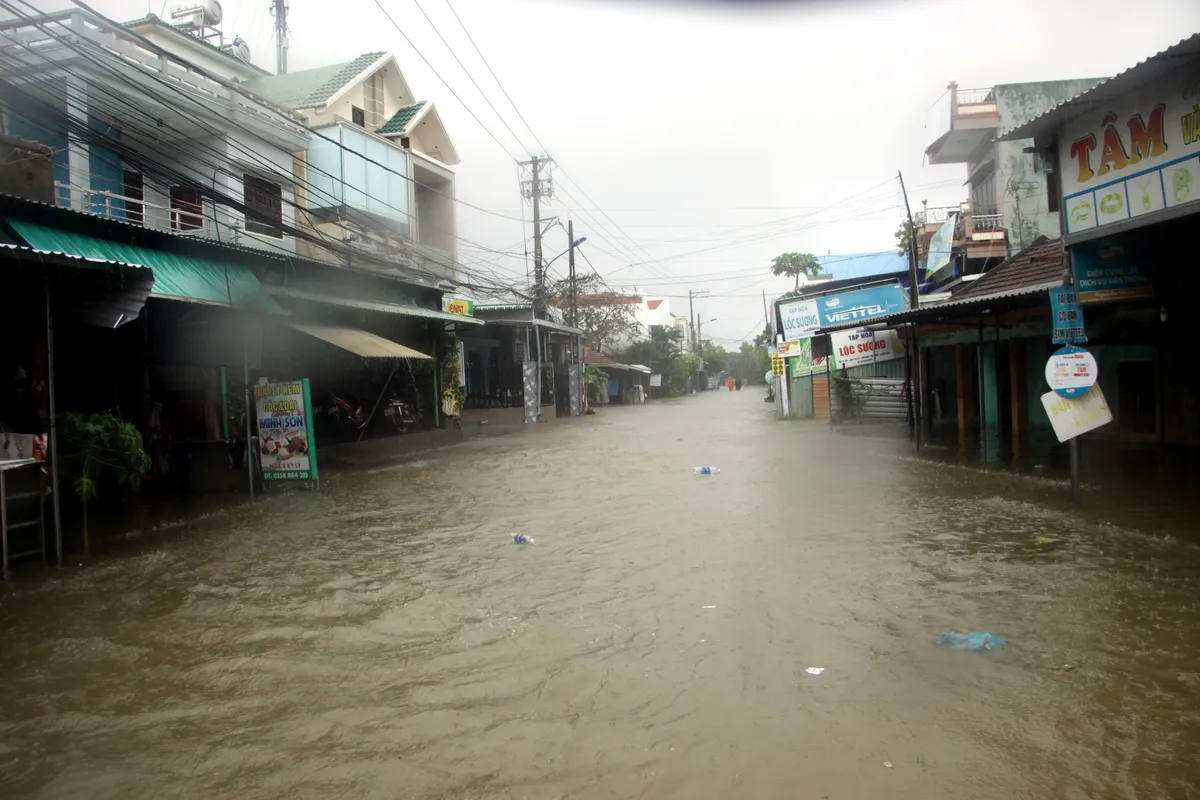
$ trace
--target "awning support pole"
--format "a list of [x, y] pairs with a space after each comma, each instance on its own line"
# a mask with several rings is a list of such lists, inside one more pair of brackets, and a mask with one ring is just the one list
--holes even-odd
[[248, 365], [249, 359], [249, 350], [248, 331], [245, 331], [243, 337], [243, 371], [244, 393], [244, 412], [243, 419], [245, 443], [245, 455], [250, 503], [255, 501], [254, 471], [253, 464], [257, 457], [257, 450], [253, 445], [253, 428], [256, 418], [254, 407], [251, 403], [251, 396]]
[[374, 405], [370, 414], [361, 429], [356, 442], [360, 442], [369, 428], [389, 387], [399, 366], [393, 368], [384, 384], [382, 389]]
[[58, 437], [55, 405], [56, 399], [54, 371], [54, 343], [50, 283], [48, 279], [45, 283], [47, 363], [47, 380], [49, 411], [49, 439], [53, 512], [56, 560], [59, 567], [63, 565], [64, 558], [61, 517], [60, 490], [58, 452]]

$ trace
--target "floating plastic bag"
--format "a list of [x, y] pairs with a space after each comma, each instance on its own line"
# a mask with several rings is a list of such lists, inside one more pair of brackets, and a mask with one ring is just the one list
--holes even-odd
[[964, 650], [973, 651], [997, 649], [1006, 646], [1009, 642], [1004, 638], [986, 631], [966, 633], [945, 632], [933, 640], [934, 644], [956, 650]]

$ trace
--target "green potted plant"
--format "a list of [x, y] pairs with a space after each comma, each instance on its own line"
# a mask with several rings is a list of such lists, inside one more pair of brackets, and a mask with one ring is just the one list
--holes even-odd
[[139, 488], [142, 475], [150, 466], [150, 457], [144, 452], [141, 434], [135, 426], [108, 413], [85, 415], [75, 413], [59, 414], [56, 422], [65, 451], [60, 458], [63, 471], [69, 476], [73, 490], [82, 503], [83, 513], [82, 522], [83, 540], [85, 553], [89, 552], [88, 515], [89, 502], [98, 496], [102, 479], [107, 473], [115, 478], [118, 484], [133, 489]]

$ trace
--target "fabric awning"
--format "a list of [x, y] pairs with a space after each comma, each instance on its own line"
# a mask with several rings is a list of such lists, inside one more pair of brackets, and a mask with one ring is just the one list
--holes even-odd
[[484, 325], [484, 321], [471, 316], [461, 315], [395, 303], [381, 301], [339, 297], [327, 295], [320, 292], [292, 287], [268, 285], [264, 289], [273, 296], [281, 297], [371, 311], [472, 325]]
[[428, 355], [368, 332], [359, 329], [292, 322], [289, 327], [324, 341], [341, 349], [366, 358], [398, 358], [432, 360]]
[[28, 246], [37, 250], [69, 256], [152, 269], [154, 284], [150, 297], [196, 303], [245, 308], [268, 313], [283, 314], [287, 313], [265, 290], [252, 271], [244, 265], [202, 256], [187, 255], [104, 239], [7, 217], [4, 222], [12, 228]]

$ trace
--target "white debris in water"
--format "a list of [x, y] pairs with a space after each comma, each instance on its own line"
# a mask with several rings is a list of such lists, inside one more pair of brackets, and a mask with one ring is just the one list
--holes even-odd
[[825, 668], [821, 667], [808, 667], [806, 670], [807, 674], [818, 675], [822, 674]]
[[717, 605], [705, 605], [700, 607], [703, 609], [715, 609]]

